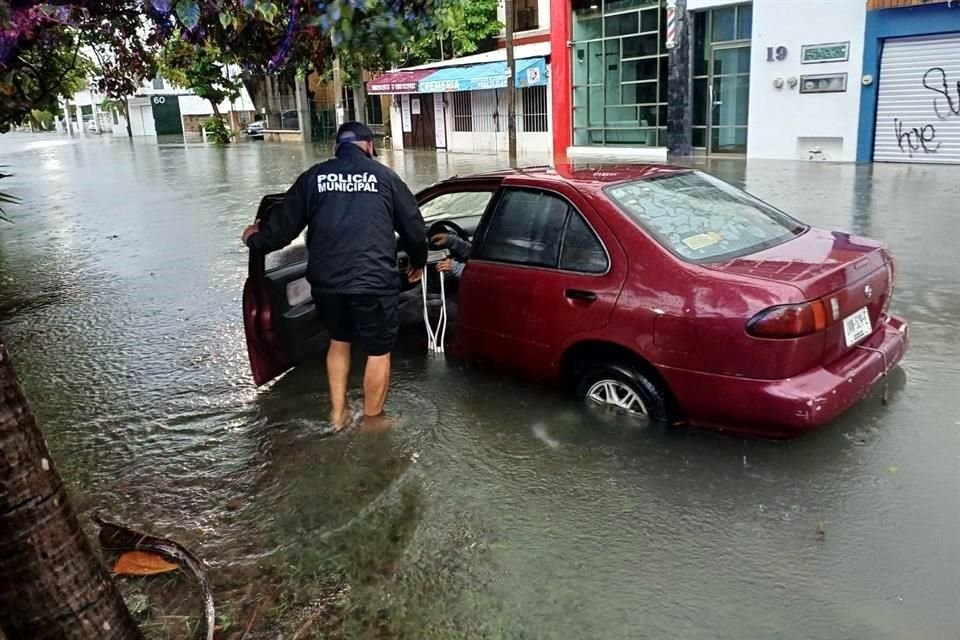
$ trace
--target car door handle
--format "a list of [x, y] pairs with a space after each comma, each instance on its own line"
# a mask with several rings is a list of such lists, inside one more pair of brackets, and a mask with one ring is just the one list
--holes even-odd
[[565, 295], [568, 299], [592, 302], [597, 299], [597, 294], [593, 292], [589, 291], [574, 289], [566, 289]]

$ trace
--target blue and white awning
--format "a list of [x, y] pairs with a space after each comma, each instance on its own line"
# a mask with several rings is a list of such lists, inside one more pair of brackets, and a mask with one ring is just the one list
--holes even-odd
[[[508, 77], [507, 65], [504, 60], [484, 63], [460, 66], [445, 66], [417, 79], [417, 93], [438, 93], [506, 88]], [[547, 76], [546, 61], [544, 57], [536, 57], [515, 60], [515, 86], [519, 88], [548, 85]], [[392, 93], [407, 93], [410, 91], [388, 91]], [[379, 90], [375, 93], [387, 93]], [[379, 81], [374, 79], [371, 84]]]

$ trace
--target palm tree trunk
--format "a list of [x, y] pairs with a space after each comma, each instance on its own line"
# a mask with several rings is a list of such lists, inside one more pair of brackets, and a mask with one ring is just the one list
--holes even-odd
[[0, 341], [0, 577], [0, 630], [10, 639], [28, 638], [38, 640], [141, 639], [141, 635], [108, 573], [91, 547], [68, 500], [62, 480], [57, 472], [29, 404], [22, 391], [4, 345]]

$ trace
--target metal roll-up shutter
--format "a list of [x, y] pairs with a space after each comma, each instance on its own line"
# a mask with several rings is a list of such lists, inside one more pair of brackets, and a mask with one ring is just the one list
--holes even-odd
[[960, 164], [960, 33], [945, 35], [890, 39], [883, 44], [879, 82], [874, 144], [874, 161], [953, 164]]

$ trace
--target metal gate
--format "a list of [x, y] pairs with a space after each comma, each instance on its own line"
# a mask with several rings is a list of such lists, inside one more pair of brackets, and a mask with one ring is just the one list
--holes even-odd
[[156, 131], [156, 135], [160, 136], [165, 135], [183, 135], [183, 130], [178, 95], [162, 95], [156, 94], [151, 97], [151, 101]]
[[878, 92], [877, 114], [874, 138], [874, 161], [960, 164], [960, 33], [946, 35], [890, 39], [883, 44]]

